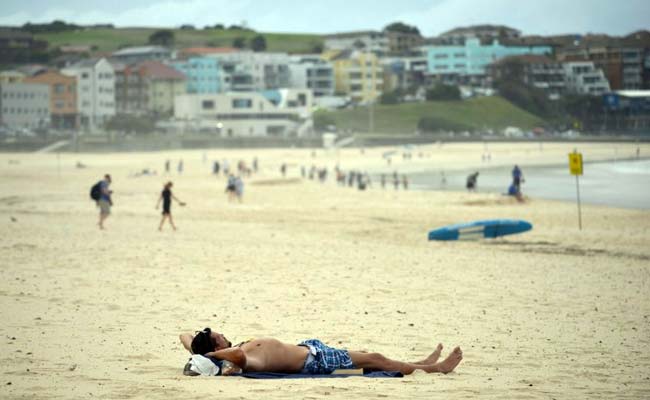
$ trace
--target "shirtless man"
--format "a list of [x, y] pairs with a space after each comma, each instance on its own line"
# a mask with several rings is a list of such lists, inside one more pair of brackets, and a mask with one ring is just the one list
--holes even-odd
[[338, 369], [356, 369], [360, 368], [376, 371], [398, 371], [405, 375], [411, 374], [416, 370], [422, 370], [428, 373], [449, 373], [462, 361], [462, 350], [457, 346], [444, 361], [438, 362], [443, 347], [440, 343], [432, 354], [424, 359], [416, 362], [403, 362], [390, 359], [381, 354], [358, 351], [350, 351], [332, 348], [315, 339], [306, 340], [296, 345], [284, 343], [272, 338], [255, 339], [234, 346], [221, 334], [207, 328], [195, 335], [187, 333], [179, 336], [184, 347], [191, 353], [228, 361], [238, 366], [245, 372], [272, 372], [318, 374], [329, 374]]

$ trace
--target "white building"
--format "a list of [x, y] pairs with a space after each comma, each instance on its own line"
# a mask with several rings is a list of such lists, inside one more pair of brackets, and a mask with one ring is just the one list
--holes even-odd
[[390, 40], [383, 32], [375, 31], [353, 31], [328, 35], [324, 36], [325, 42], [325, 48], [329, 50], [357, 50], [382, 54], [388, 53], [390, 49]]
[[335, 91], [334, 73], [332, 65], [328, 62], [324, 60], [318, 55], [305, 55], [301, 56], [293, 56], [289, 65], [290, 75], [290, 87], [296, 89], [310, 89], [315, 97], [329, 96], [333, 96]]
[[18, 83], [4, 83], [0, 84], [0, 126], [7, 127], [13, 129], [32, 129], [49, 127], [51, 116], [49, 108], [50, 104], [50, 88], [48, 84], [25, 83], [20, 82]]
[[282, 89], [259, 92], [232, 92], [217, 94], [188, 94], [175, 97], [174, 117], [178, 120], [184, 121], [189, 127], [209, 128], [222, 136], [230, 137], [247, 136], [271, 136], [286, 137], [307, 136], [313, 132], [313, 123], [311, 117], [312, 103], [313, 99], [311, 91], [305, 90]]
[[100, 126], [107, 122], [110, 118], [116, 114], [115, 95], [115, 75], [113, 67], [105, 58], [84, 60], [61, 71], [65, 75], [77, 77], [77, 100], [81, 126], [92, 129]]
[[170, 60], [172, 53], [170, 49], [160, 46], [139, 46], [137, 47], [132, 47], [124, 48], [112, 53], [111, 58], [127, 64], [138, 62], [155, 60], [160, 61]]
[[595, 67], [593, 62], [589, 61], [582, 61], [578, 62], [567, 62], [563, 64], [566, 78], [566, 88], [568, 92], [579, 94], [596, 95], [601, 95], [610, 91], [610, 85], [604, 73], [601, 69]]
[[291, 61], [289, 55], [285, 53], [275, 53], [244, 51], [237, 52], [217, 53], [206, 54], [206, 57], [211, 57], [216, 58], [219, 62], [220, 67], [223, 72], [222, 87], [224, 91], [254, 91], [285, 88], [289, 87], [289, 82], [290, 76], [289, 69], [289, 65]]

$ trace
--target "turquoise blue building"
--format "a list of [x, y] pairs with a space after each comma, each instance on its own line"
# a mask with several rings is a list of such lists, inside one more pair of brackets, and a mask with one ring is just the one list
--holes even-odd
[[171, 63], [172, 67], [186, 75], [187, 79], [187, 93], [219, 93], [222, 91], [221, 76], [218, 60], [210, 57], [192, 57], [185, 60], [178, 60]]
[[474, 78], [479, 78], [486, 75], [486, 66], [500, 59], [508, 56], [530, 54], [542, 55], [551, 54], [553, 50], [551, 46], [542, 45], [522, 46], [505, 46], [499, 43], [495, 40], [492, 44], [481, 44], [480, 40], [475, 38], [465, 40], [464, 45], [444, 45], [427, 47], [427, 66], [429, 75], [435, 75], [443, 77], [448, 76], [467, 77], [470, 81]]

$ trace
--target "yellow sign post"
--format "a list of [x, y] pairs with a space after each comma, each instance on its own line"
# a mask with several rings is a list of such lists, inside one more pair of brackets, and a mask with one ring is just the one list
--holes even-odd
[[582, 154], [577, 152], [574, 148], [574, 152], [569, 154], [569, 167], [570, 173], [576, 177], [577, 202], [578, 206], [579, 227], [580, 231], [582, 229], [581, 216], [581, 205], [580, 201], [579, 180], [579, 176], [583, 174], [583, 165]]

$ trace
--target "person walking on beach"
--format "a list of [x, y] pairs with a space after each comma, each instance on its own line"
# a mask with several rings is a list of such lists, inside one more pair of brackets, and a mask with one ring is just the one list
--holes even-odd
[[104, 226], [104, 221], [108, 218], [110, 214], [110, 210], [113, 204], [112, 199], [112, 190], [109, 189], [110, 185], [112, 182], [111, 176], [109, 174], [105, 174], [104, 179], [99, 182], [99, 198], [97, 201], [97, 205], [100, 209], [98, 226], [101, 230], [105, 229]]
[[168, 158], [165, 162], [164, 166], [165, 170], [165, 172], [167, 175], [170, 171], [170, 161]]
[[403, 174], [402, 179], [403, 188], [405, 191], [409, 189], [408, 188], [409, 183], [408, 178], [405, 174], [404, 176]]
[[239, 203], [242, 203], [243, 197], [244, 183], [241, 177], [242, 176], [237, 176], [234, 181], [235, 191], [236, 198], [238, 199]]
[[281, 172], [283, 178], [287, 177], [286, 176], [287, 166], [285, 163], [282, 163], [280, 168], [280, 172]]
[[451, 373], [463, 359], [462, 350], [458, 347], [454, 348], [445, 360], [438, 362], [444, 345], [438, 344], [435, 350], [425, 358], [419, 361], [405, 362], [394, 360], [376, 352], [352, 351], [330, 347], [317, 339], [308, 339], [296, 344], [285, 343], [273, 338], [259, 338], [240, 343], [234, 346], [224, 335], [205, 328], [194, 335], [187, 333], [179, 335], [183, 347], [191, 353], [229, 362], [235, 364], [237, 372], [271, 372], [296, 373], [317, 375], [330, 374], [338, 369], [364, 369], [376, 371], [397, 371], [405, 375], [421, 370], [428, 373]]
[[177, 170], [179, 175], [181, 175], [183, 172], [184, 167], [184, 163], [182, 159], [180, 159], [177, 166]]
[[170, 181], [165, 184], [160, 196], [158, 199], [156, 206], [156, 209], [158, 209], [162, 200], [163, 204], [162, 218], [160, 222], [158, 230], [162, 231], [163, 226], [166, 219], [168, 219], [170, 224], [174, 231], [176, 230], [176, 226], [174, 224], [171, 212], [171, 203], [172, 199], [178, 202], [180, 206], [186, 205], [172, 194], [171, 189], [174, 184]]
[[386, 175], [382, 173], [380, 178], [381, 182], [381, 185], [382, 189], [385, 189], [386, 183]]
[[512, 171], [513, 183], [519, 193], [521, 190], [520, 186], [523, 181], [523, 174], [521, 170], [518, 166], [519, 165], [515, 165]]
[[234, 175], [233, 174], [229, 174], [225, 191], [227, 194], [229, 202], [233, 201], [236, 195], [236, 179]]
[[466, 182], [466, 187], [469, 192], [476, 191], [477, 181], [478, 175], [479, 177], [479, 173], [478, 171], [474, 173], [469, 175]]

